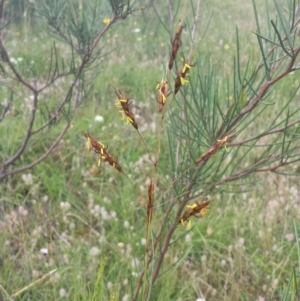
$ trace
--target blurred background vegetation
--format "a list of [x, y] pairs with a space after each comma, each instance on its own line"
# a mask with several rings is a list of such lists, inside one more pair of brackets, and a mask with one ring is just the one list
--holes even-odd
[[[72, 118], [72, 124], [62, 140], [48, 158], [31, 169], [8, 177], [0, 183], [0, 279], [2, 300], [97, 300], [130, 300], [139, 273], [142, 267], [144, 252], [147, 187], [152, 169], [139, 137], [130, 126], [125, 126], [115, 106], [114, 87], [119, 88], [134, 101], [133, 109], [143, 136], [151, 153], [156, 151], [159, 114], [157, 108], [155, 87], [162, 78], [170, 49], [170, 36], [163, 25], [169, 22], [168, 3], [137, 3], [140, 9], [112, 26], [101, 40], [103, 59], [94, 71], [95, 81]], [[192, 230], [179, 227], [165, 259], [166, 267], [151, 292], [151, 300], [248, 300], [297, 300], [290, 287], [296, 286], [299, 279], [299, 248], [298, 233], [300, 229], [299, 179], [271, 173], [252, 175], [246, 188], [230, 185], [225, 192], [216, 194], [208, 212], [202, 220], [195, 221]], [[256, 28], [251, 0], [240, 3], [232, 0], [222, 1], [212, 0], [201, 2], [200, 19], [196, 35], [197, 55], [213, 64], [221, 87], [227, 87], [226, 77], [234, 72], [233, 58], [236, 54], [236, 25], [239, 29], [241, 62], [245, 66], [248, 59], [258, 59], [260, 54], [257, 38], [253, 33]], [[49, 32], [35, 10], [36, 0], [28, 1], [14, 0], [7, 16], [12, 18], [4, 40], [10, 56], [23, 75], [40, 83], [47, 77], [50, 59], [49, 55], [54, 42], [61, 57], [67, 58], [69, 49]], [[32, 100], [29, 93], [15, 84], [12, 106], [0, 124], [0, 155], [1, 161], [17, 148], [24, 134], [23, 127]], [[124, 171], [135, 184], [106, 164], [97, 167], [97, 157], [86, 151], [86, 142], [80, 130], [85, 130], [107, 145], [120, 162]], [[300, 83], [298, 73], [292, 73], [272, 90], [273, 107], [268, 114], [276, 114], [290, 98]], [[60, 121], [39, 139], [15, 164], [21, 166], [31, 162], [49, 147], [49, 139], [60, 132], [64, 121]], [[41, 96], [45, 104], [43, 114], [51, 114], [69, 83], [65, 78]], [[171, 175], [167, 141], [162, 147], [162, 157], [156, 194], [161, 195]], [[191, 1], [173, 1], [178, 11], [175, 25], [181, 18], [187, 25], [191, 24]], [[266, 14], [275, 15], [273, 0], [256, 0], [262, 26], [268, 26], [264, 20]], [[11, 99], [11, 90], [3, 85], [0, 91], [0, 102], [5, 106]], [[111, 5], [103, 0], [101, 22], [110, 17]], [[255, 133], [266, 120], [266, 115], [248, 129], [249, 135]], [[183, 48], [188, 52], [190, 48], [189, 36], [183, 32]], [[244, 158], [246, 167], [253, 159], [252, 155]], [[285, 1], [278, 1], [284, 11], [287, 7]], [[299, 90], [293, 99], [299, 104]], [[80, 6], [85, 1], [73, 1]], [[228, 95], [224, 94], [224, 102], [228, 102]], [[293, 168], [299, 172], [299, 166]]]

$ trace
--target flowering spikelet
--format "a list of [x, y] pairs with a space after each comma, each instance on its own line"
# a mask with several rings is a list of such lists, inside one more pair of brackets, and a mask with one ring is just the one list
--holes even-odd
[[178, 224], [180, 224], [184, 225], [184, 222], [188, 220], [191, 216], [196, 216], [197, 218], [197, 214], [201, 214], [203, 217], [210, 203], [210, 199], [209, 201], [207, 197], [205, 200], [199, 203], [197, 202], [190, 206], [187, 206], [188, 210], [186, 210], [182, 216], [178, 219]]
[[121, 172], [122, 172], [122, 169], [117, 160], [110, 156], [107, 151], [108, 147], [106, 145], [106, 148], [103, 144], [96, 140], [87, 133], [88, 132], [82, 131], [83, 135], [87, 138], [87, 145], [88, 151], [93, 151], [98, 154], [100, 155], [98, 162], [98, 165], [99, 167], [102, 159], [104, 162], [108, 162], [111, 166]]
[[232, 133], [230, 134], [225, 136], [218, 140], [212, 145], [208, 151], [204, 153], [201, 157], [196, 160], [196, 164], [199, 164], [200, 162], [208, 160], [209, 158], [217, 152], [217, 150], [223, 146], [226, 148], [226, 145], [230, 138], [231, 138], [236, 135], [234, 134], [236, 133]]
[[169, 66], [169, 70], [171, 70], [178, 51], [180, 47], [182, 42], [181, 39], [182, 29], [186, 26], [181, 24], [183, 23], [180, 20], [179, 23], [176, 29], [174, 40], [172, 42], [172, 50], [170, 55]]
[[123, 118], [126, 119], [126, 123], [131, 123], [133, 127], [137, 130], [138, 130], [138, 126], [135, 120], [134, 114], [133, 113], [130, 109], [129, 107], [131, 103], [130, 101], [129, 103], [130, 98], [128, 98], [124, 97], [121, 93], [121, 91], [115, 91], [116, 94], [118, 99], [117, 103], [114, 105], [118, 108], [119, 108]]
[[170, 92], [168, 88], [168, 82], [164, 80], [160, 81], [162, 82], [158, 82], [158, 84], [156, 88], [158, 91], [157, 100], [159, 107], [159, 112], [161, 112], [162, 111], [166, 101], [166, 98], [169, 96]]
[[185, 85], [188, 81], [186, 79], [187, 75], [188, 77], [188, 72], [191, 67], [195, 66], [195, 64], [192, 64], [188, 62], [186, 62], [181, 70], [177, 72], [177, 78], [175, 80], [175, 95], [180, 90], [181, 86]]

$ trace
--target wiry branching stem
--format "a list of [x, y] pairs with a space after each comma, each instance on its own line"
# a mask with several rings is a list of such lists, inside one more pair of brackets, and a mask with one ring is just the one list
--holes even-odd
[[[2, 27], [0, 38], [0, 53], [2, 60], [7, 66], [9, 71], [6, 72], [5, 76], [20, 84], [29, 92], [33, 94], [33, 101], [31, 105], [27, 128], [20, 146], [16, 152], [8, 158], [3, 161], [0, 167], [0, 180], [10, 175], [21, 172], [33, 167], [45, 159], [53, 150], [57, 146], [69, 127], [74, 113], [81, 102], [82, 92], [84, 88], [83, 75], [85, 71], [95, 60], [100, 58], [100, 53], [94, 54], [98, 44], [105, 34], [111, 27], [115, 23], [119, 20], [127, 17], [133, 10], [128, 6], [126, 10], [119, 13], [121, 14], [114, 13], [110, 21], [101, 29], [99, 33], [92, 42], [91, 46], [83, 48], [87, 52], [80, 54], [81, 60], [77, 65], [74, 55], [74, 49], [79, 52], [68, 33], [67, 35], [58, 23], [55, 16], [51, 13], [47, 12], [48, 24], [54, 31], [57, 36], [68, 44], [73, 54], [69, 70], [65, 70], [63, 62], [60, 64], [56, 46], [54, 46], [51, 56], [48, 80], [44, 85], [37, 87], [35, 80], [31, 81], [24, 78], [19, 71], [16, 65], [13, 64], [9, 54], [4, 45], [3, 41], [5, 26]], [[9, 169], [21, 156], [25, 152], [30, 142], [36, 134], [41, 133], [55, 122], [66, 118], [66, 124], [61, 131], [50, 145], [46, 151], [30, 164]], [[58, 79], [73, 76], [72, 82], [67, 89], [65, 96], [59, 103], [55, 110], [41, 126], [35, 129], [34, 126], [36, 122], [36, 114], [39, 107], [39, 93], [53, 85]], [[0, 1], [0, 19], [5, 22], [3, 13], [4, 9], [5, 1]], [[65, 106], [71, 102], [73, 100], [73, 105], [70, 112], [65, 117]], [[8, 105], [1, 116], [1, 121], [3, 120], [10, 107]], [[1, 66], [2, 71], [5, 69]], [[85, 43], [89, 43], [88, 39]]]
[[[158, 278], [164, 259], [180, 217], [189, 217], [199, 212], [192, 209], [185, 211], [185, 207], [191, 199], [195, 199], [213, 192], [217, 186], [242, 179], [254, 173], [261, 172], [275, 172], [281, 168], [299, 162], [299, 146], [293, 146], [289, 144], [297, 139], [298, 132], [288, 140], [285, 135], [294, 135], [286, 132], [300, 123], [299, 118], [291, 122], [288, 115], [285, 125], [266, 130], [254, 137], [238, 141], [239, 132], [237, 130], [242, 121], [248, 116], [262, 103], [264, 98], [273, 86], [299, 67], [296, 63], [300, 52], [300, 45], [288, 50], [289, 55], [284, 55], [276, 60], [272, 57], [279, 49], [283, 54], [287, 51], [284, 44], [287, 40], [287, 36], [279, 36], [279, 31], [275, 27], [277, 36], [281, 43], [273, 44], [264, 55], [264, 59], [271, 59], [269, 70], [265, 74], [264, 80], [260, 80], [260, 84], [254, 88], [253, 84], [262, 68], [267, 66], [263, 62], [250, 74], [248, 79], [239, 77], [241, 82], [240, 88], [242, 97], [246, 88], [254, 94], [242, 105], [238, 104], [238, 100], [227, 108], [227, 112], [222, 116], [223, 120], [218, 127], [214, 126], [215, 132], [209, 132], [210, 127], [204, 127], [206, 136], [211, 143], [206, 150], [195, 159], [190, 151], [187, 162], [195, 162], [178, 175], [177, 171], [180, 161], [181, 145], [177, 148], [175, 164], [176, 176], [170, 186], [177, 185], [181, 178], [189, 174], [183, 193], [179, 196], [168, 193], [169, 203], [164, 213], [154, 239], [151, 250], [148, 254], [146, 265], [140, 274], [133, 298], [137, 301], [139, 290], [146, 276], [148, 265], [153, 265], [151, 277], [143, 296], [143, 301], [148, 298], [153, 284]], [[245, 168], [238, 170], [227, 176], [213, 177], [200, 184], [203, 189], [199, 189], [199, 176], [213, 159], [215, 154], [222, 149], [226, 151], [228, 147], [235, 149], [253, 141], [257, 142], [265, 136], [283, 134], [282, 150], [263, 155], [254, 162]], [[180, 22], [171, 45], [172, 49], [167, 72], [167, 78], [169, 81], [171, 70], [181, 43], [182, 26]], [[188, 127], [189, 116], [192, 105], [183, 103], [182, 112], [182, 121]], [[299, 18], [290, 26], [291, 33], [294, 29], [293, 38], [299, 37], [299, 32], [295, 29], [299, 22]], [[179, 78], [173, 92], [173, 99], [183, 83]], [[171, 24], [173, 23], [172, 1], [169, 1], [169, 12]], [[195, 23], [199, 20], [200, 0], [197, 3], [197, 12], [195, 16]], [[184, 142], [189, 150], [193, 146], [187, 138]], [[194, 40], [196, 24], [193, 24], [191, 35]], [[173, 213], [175, 205], [177, 206], [175, 216]], [[191, 49], [189, 57], [193, 56], [193, 50]], [[164, 105], [167, 100], [159, 102]], [[166, 107], [161, 110], [165, 114]], [[178, 128], [175, 123], [174, 132]], [[181, 138], [178, 134], [178, 144]], [[189, 132], [182, 132], [182, 136]], [[167, 106], [168, 110], [172, 101]], [[176, 38], [180, 43], [176, 43]], [[187, 214], [182, 215], [183, 211]]]

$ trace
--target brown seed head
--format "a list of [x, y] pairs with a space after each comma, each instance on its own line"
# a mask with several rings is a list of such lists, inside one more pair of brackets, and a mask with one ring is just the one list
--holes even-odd
[[165, 104], [167, 98], [170, 94], [171, 93], [168, 88], [168, 82], [164, 80], [160, 81], [162, 82], [158, 82], [157, 88], [158, 92], [157, 97], [157, 101], [159, 105], [159, 112], [161, 112], [162, 111]]
[[208, 151], [204, 153], [201, 157], [197, 159], [195, 163], [198, 164], [201, 162], [208, 160], [209, 158], [217, 152], [217, 150], [223, 146], [227, 147], [226, 146], [226, 145], [231, 138], [235, 136], [235, 133], [231, 133], [231, 134], [223, 136], [223, 137], [219, 139], [212, 145]]
[[185, 85], [185, 83], [189, 82], [186, 79], [186, 78], [188, 75], [188, 73], [189, 69], [195, 66], [195, 64], [192, 64], [188, 62], [186, 62], [185, 64], [184, 62], [183, 68], [179, 71], [177, 72], [177, 76], [175, 80], [175, 85], [174, 90], [175, 96], [179, 90], [180, 90], [181, 86]]
[[117, 96], [118, 100], [116, 104], [116, 107], [121, 109], [120, 112], [121, 112], [123, 117], [125, 118], [127, 123], [131, 123], [136, 130], [138, 130], [138, 125], [135, 119], [133, 112], [131, 111], [129, 105], [130, 107], [131, 102], [129, 102], [130, 98], [124, 97], [121, 92], [122, 91], [115, 91], [115, 92]]
[[88, 151], [93, 151], [98, 154], [99, 154], [99, 159], [98, 164], [99, 166], [102, 159], [104, 162], [108, 162], [111, 166], [115, 168], [119, 171], [122, 172], [122, 169], [117, 160], [110, 156], [107, 151], [108, 147], [105, 147], [103, 144], [96, 140], [90, 135], [87, 132], [83, 131], [82, 130], [83, 135], [87, 138]]
[[172, 48], [170, 56], [169, 65], [169, 70], [171, 70], [178, 51], [182, 43], [181, 38], [182, 31], [185, 26], [184, 24], [183, 26], [181, 21], [179, 21], [179, 23], [176, 29], [175, 36], [172, 42]]
[[200, 214], [204, 215], [205, 211], [208, 207], [211, 201], [207, 198], [203, 201], [198, 203], [199, 202], [197, 202], [191, 206], [189, 206], [188, 205], [189, 209], [185, 211], [183, 215], [178, 219], [178, 224], [182, 224], [186, 221], [192, 216], [197, 216], [195, 215]]

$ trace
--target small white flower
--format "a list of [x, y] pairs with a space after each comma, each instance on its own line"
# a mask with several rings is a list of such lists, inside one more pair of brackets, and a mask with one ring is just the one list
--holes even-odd
[[33, 271], [32, 269], [32, 276], [33, 278], [37, 278], [40, 277], [40, 272], [34, 269]]
[[129, 257], [131, 254], [133, 250], [133, 248], [131, 244], [127, 244], [126, 247], [126, 255]]
[[89, 194], [88, 197], [88, 202], [89, 206], [94, 204], [94, 198], [92, 194]]
[[60, 208], [64, 211], [68, 211], [69, 210], [71, 206], [69, 202], [61, 202], [60, 204]]
[[207, 235], [211, 235], [213, 231], [214, 230], [210, 227], [208, 227], [207, 230]]
[[129, 294], [125, 294], [122, 299], [122, 301], [126, 301], [130, 300], [130, 295]]
[[245, 243], [245, 239], [241, 237], [238, 239], [238, 245], [240, 246], [244, 246]]
[[138, 258], [134, 257], [131, 259], [131, 267], [134, 268], [138, 267], [140, 264], [140, 260]]
[[27, 173], [29, 174], [24, 174], [22, 175], [22, 179], [25, 183], [27, 185], [32, 185], [33, 183], [33, 177], [31, 173]]
[[48, 249], [46, 248], [41, 248], [40, 251], [43, 255], [47, 255], [48, 253]]
[[138, 33], [141, 31], [139, 28], [135, 28], [133, 31], [133, 32]]
[[202, 255], [201, 257], [201, 261], [204, 265], [205, 261], [206, 263], [207, 257], [206, 255]]
[[49, 197], [46, 195], [44, 195], [41, 199], [42, 202], [45, 203], [48, 201]]
[[98, 204], [97, 203], [94, 207], [94, 211], [97, 213], [100, 213], [101, 211], [101, 206]]
[[293, 233], [289, 233], [285, 235], [285, 238], [289, 241], [293, 241], [294, 239], [294, 234]]
[[92, 247], [90, 250], [89, 254], [91, 255], [89, 256], [95, 257], [99, 255], [100, 253], [100, 249], [96, 247]]
[[66, 298], [67, 297], [67, 293], [66, 289], [62, 288], [59, 290], [59, 294], [60, 298]]
[[69, 223], [69, 220], [67, 216], [65, 215], [64, 215], [62, 220], [63, 220], [64, 223], [67, 224]]
[[19, 214], [23, 216], [27, 216], [28, 214], [28, 210], [23, 207], [24, 206], [19, 206], [18, 210]]
[[146, 240], [147, 239], [143, 238], [141, 240], [141, 245], [145, 245], [144, 246], [146, 245]]
[[100, 213], [104, 220], [108, 220], [110, 217], [108, 213], [104, 207], [101, 207], [100, 209]]
[[188, 233], [185, 237], [185, 241], [188, 243], [190, 243], [192, 240], [192, 236], [189, 234]]
[[275, 289], [277, 287], [279, 280], [275, 278], [272, 283], [272, 288]]
[[104, 117], [100, 115], [96, 115], [94, 119], [95, 122], [100, 122], [100, 123], [104, 122]]

